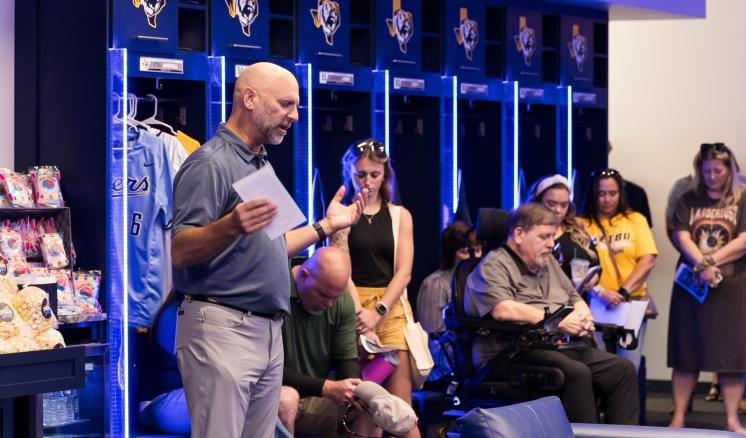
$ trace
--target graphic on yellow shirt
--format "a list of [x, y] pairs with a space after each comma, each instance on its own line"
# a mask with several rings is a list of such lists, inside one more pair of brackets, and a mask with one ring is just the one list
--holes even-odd
[[[618, 290], [633, 271], [637, 263], [637, 259], [643, 255], [650, 254], [658, 255], [658, 251], [646, 219], [641, 214], [634, 212], [626, 216], [618, 215], [613, 218], [611, 222], [607, 219], [601, 221], [606, 236], [597, 224], [584, 218], [580, 218], [589, 233], [599, 255], [602, 273], [599, 283], [603, 289]], [[646, 285], [644, 284], [635, 291], [630, 291], [631, 295], [636, 298], [644, 296], [646, 292]], [[614, 263], [610, 258], [614, 257]]]

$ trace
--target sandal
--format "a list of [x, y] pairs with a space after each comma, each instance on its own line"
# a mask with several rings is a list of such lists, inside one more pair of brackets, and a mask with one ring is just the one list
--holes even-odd
[[707, 401], [720, 401], [722, 400], [722, 396], [719, 384], [711, 384], [711, 385], [707, 394], [705, 397], [706, 402]]

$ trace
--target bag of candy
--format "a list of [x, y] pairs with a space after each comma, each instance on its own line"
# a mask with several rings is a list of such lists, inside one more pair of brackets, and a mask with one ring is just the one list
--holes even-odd
[[[70, 271], [66, 269], [57, 269], [47, 271], [56, 278], [57, 286], [58, 315], [64, 314], [75, 314], [80, 313], [79, 304], [78, 300], [75, 295], [73, 287], [73, 283], [70, 275]], [[64, 307], [65, 311], [61, 312]]]
[[34, 206], [31, 187], [28, 182], [26, 176], [12, 171], [6, 168], [0, 168], [0, 181], [5, 191], [7, 197], [12, 207], [21, 208], [33, 208]]
[[41, 236], [42, 238], [41, 250], [46, 266], [51, 269], [57, 269], [66, 267], [70, 264], [64, 247], [64, 242], [61, 233], [46, 233]]
[[98, 299], [101, 277], [101, 271], [75, 271], [73, 274], [73, 281], [78, 303], [84, 313], [101, 313], [101, 308]]
[[24, 256], [14, 256], [9, 259], [5, 260], [7, 267], [7, 272], [12, 276], [14, 280], [25, 283], [26, 279], [22, 281], [22, 277], [24, 277], [31, 273], [30, 269], [26, 260]]
[[60, 188], [60, 172], [56, 166], [36, 166], [28, 169], [33, 185], [36, 205], [40, 207], [65, 207]]
[[4, 188], [0, 184], [0, 208], [6, 208], [11, 207], [11, 204], [5, 192]]
[[15, 230], [8, 227], [2, 227], [0, 230], [0, 253], [3, 258], [7, 260], [16, 257], [25, 257], [23, 246], [23, 241], [21, 235]]

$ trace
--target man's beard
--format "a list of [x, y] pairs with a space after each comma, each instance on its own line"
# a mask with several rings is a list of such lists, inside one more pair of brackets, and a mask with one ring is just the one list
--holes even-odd
[[263, 109], [261, 112], [256, 114], [256, 123], [257, 129], [261, 136], [263, 144], [279, 145], [284, 139], [284, 135], [276, 134], [273, 132], [277, 129], [283, 127], [284, 123], [274, 123]]
[[306, 312], [313, 316], [317, 316], [322, 315], [325, 311], [324, 309], [318, 310], [312, 310], [305, 308]]
[[551, 257], [551, 253], [546, 253], [548, 254], [543, 254], [538, 256], [534, 258], [534, 260], [538, 268], [541, 268], [546, 266], [549, 262], [549, 257]]

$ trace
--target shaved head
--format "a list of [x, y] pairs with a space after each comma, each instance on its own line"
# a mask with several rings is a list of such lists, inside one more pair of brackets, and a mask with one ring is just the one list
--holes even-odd
[[351, 266], [349, 257], [344, 251], [334, 247], [324, 247], [317, 250], [311, 258], [297, 268], [296, 277], [298, 296], [305, 310], [311, 314], [318, 315], [330, 308], [345, 292], [351, 273]]
[[324, 247], [317, 250], [312, 258], [308, 260], [310, 266], [315, 269], [317, 277], [321, 279], [330, 286], [337, 288], [345, 288], [352, 272], [349, 257], [345, 252], [338, 248], [334, 247]]
[[264, 144], [280, 144], [292, 125], [298, 120], [299, 88], [298, 82], [290, 71], [278, 65], [267, 62], [259, 62], [246, 67], [236, 80], [232, 100], [233, 104], [231, 114], [225, 125], [242, 139], [252, 153], [258, 154]]
[[240, 106], [242, 99], [243, 91], [248, 87], [258, 92], [261, 92], [269, 89], [289, 87], [298, 95], [298, 83], [294, 75], [286, 69], [276, 64], [265, 62], [257, 62], [245, 68], [236, 80], [233, 97], [234, 109], [237, 103]]

